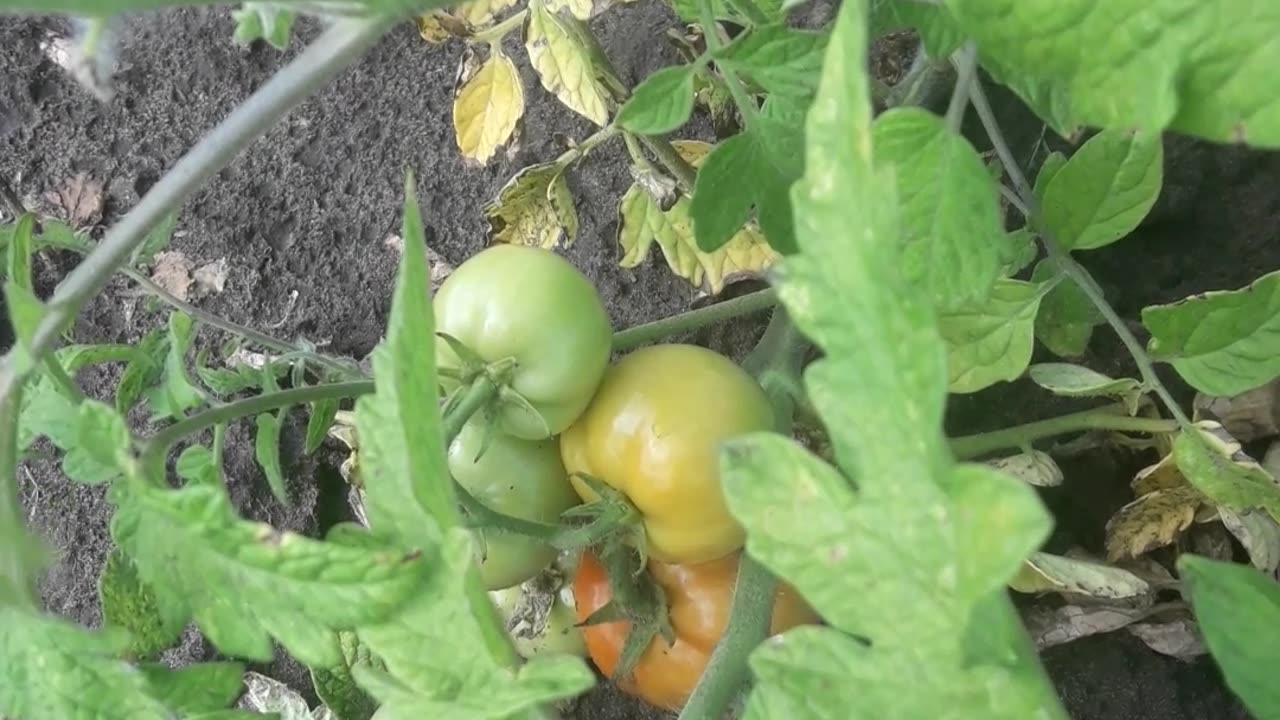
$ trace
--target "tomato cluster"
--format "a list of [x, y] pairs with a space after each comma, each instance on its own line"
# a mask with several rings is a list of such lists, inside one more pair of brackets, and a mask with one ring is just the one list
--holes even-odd
[[[719, 479], [719, 448], [731, 437], [777, 427], [771, 406], [756, 380], [723, 355], [694, 345], [666, 344], [633, 351], [610, 365], [611, 332], [602, 302], [588, 280], [555, 252], [502, 244], [485, 250], [462, 265], [443, 284], [434, 299], [437, 330], [455, 338], [486, 363], [515, 359], [510, 387], [527, 402], [503, 404], [497, 414], [499, 432], [490, 434], [478, 419], [467, 424], [449, 448], [449, 468], [459, 483], [494, 511], [551, 524], [573, 505], [599, 499], [586, 476], [622, 493], [639, 516], [649, 576], [665, 594], [675, 638], [673, 646], [656, 637], [629, 676], [619, 679], [623, 689], [669, 710], [682, 707], [726, 626], [745, 532], [727, 509]], [[518, 535], [480, 532], [476, 544], [481, 577], [508, 618], [516, 597], [510, 589], [540, 573], [556, 557], [554, 549]], [[586, 619], [611, 599], [608, 575], [591, 553], [584, 553], [572, 585], [578, 622]], [[626, 621], [583, 625], [586, 649], [601, 671], [612, 675], [629, 629]], [[774, 618], [775, 632], [817, 619], [798, 596], [786, 590], [779, 595]], [[437, 365], [456, 370], [466, 364], [447, 342], [437, 342]], [[582, 652], [580, 642], [525, 643], [517, 645], [527, 655], [553, 645], [561, 651]], [[572, 610], [557, 607], [551, 633], [569, 633]]]

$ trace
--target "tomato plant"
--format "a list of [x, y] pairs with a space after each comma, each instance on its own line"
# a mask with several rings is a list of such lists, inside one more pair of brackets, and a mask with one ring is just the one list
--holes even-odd
[[[465, 425], [448, 449], [448, 467], [455, 480], [490, 508], [502, 513], [529, 520], [554, 523], [562, 512], [579, 502], [568, 480], [555, 439], [525, 440], [495, 432], [485, 448], [485, 426], [478, 417]], [[511, 587], [532, 577], [554, 560], [557, 551], [530, 538], [499, 532], [477, 531], [480, 575], [486, 588], [492, 590]]]
[[743, 531], [727, 510], [721, 493], [718, 465], [721, 442], [738, 434], [773, 428], [774, 420], [768, 400], [753, 378], [727, 358], [708, 349], [690, 345], [665, 344], [634, 351], [609, 368], [591, 405], [561, 437], [561, 452], [575, 488], [584, 500], [594, 500], [597, 494], [574, 473], [586, 473], [623, 492], [642, 515], [649, 555], [664, 562], [702, 562], [727, 555], [742, 546]]
[[[508, 403], [499, 411], [503, 430], [524, 439], [539, 439], [562, 432], [587, 406], [608, 363], [611, 347], [611, 326], [599, 295], [589, 280], [563, 258], [551, 251], [515, 245], [495, 245], [473, 256], [457, 268], [440, 287], [433, 302], [437, 332], [454, 337], [487, 363], [511, 359], [516, 363], [508, 386], [526, 400], [536, 415], [520, 404]], [[464, 363], [444, 339], [436, 342], [437, 362], [443, 370], [461, 371]]]
[[[741, 554], [734, 553], [706, 563], [681, 565], [650, 561], [647, 571], [666, 595], [675, 642], [669, 646], [661, 636], [655, 637], [629, 676], [617, 680], [623, 689], [663, 708], [676, 711], [681, 708], [698, 682], [716, 645], [728, 627], [731, 603]], [[609, 579], [603, 566], [589, 553], [584, 553], [574, 580], [573, 588], [579, 622], [584, 621], [594, 612], [605, 606], [612, 598]], [[613, 675], [631, 624], [619, 621], [585, 626], [583, 630], [592, 661], [607, 675]], [[778, 590], [769, 632], [776, 634], [799, 625], [817, 623], [818, 617], [795, 591], [785, 587]]]

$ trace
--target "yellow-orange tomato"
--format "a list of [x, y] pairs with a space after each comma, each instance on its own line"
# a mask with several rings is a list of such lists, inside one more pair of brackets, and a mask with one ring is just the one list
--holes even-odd
[[[647, 571], [666, 594], [675, 641], [670, 647], [660, 635], [654, 638], [628, 677], [616, 679], [623, 690], [662, 708], [677, 712], [685, 704], [705, 669], [711, 654], [727, 628], [741, 553], [735, 553], [710, 562], [694, 565], [674, 565], [651, 561]], [[590, 553], [584, 553], [574, 580], [575, 603], [580, 623], [608, 602], [612, 596], [606, 570]], [[630, 628], [626, 621], [587, 626], [583, 629], [590, 657], [605, 675], [612, 677]], [[770, 632], [775, 635], [796, 626], [817, 623], [819, 618], [795, 591], [784, 586], [777, 594]]]
[[588, 503], [598, 497], [574, 472], [589, 475], [624, 493], [642, 516], [649, 557], [668, 563], [699, 563], [722, 557], [742, 548], [745, 533], [727, 509], [720, 483], [719, 454], [723, 442], [740, 434], [773, 429], [775, 422], [767, 397], [752, 377], [725, 356], [693, 345], [667, 344], [636, 350], [609, 368], [587, 410], [561, 435], [561, 454], [576, 491]]

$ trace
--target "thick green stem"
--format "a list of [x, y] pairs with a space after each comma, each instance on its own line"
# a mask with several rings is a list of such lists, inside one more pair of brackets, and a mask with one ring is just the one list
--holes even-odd
[[[375, 43], [394, 22], [396, 18], [380, 16], [337, 22], [196, 144], [171, 170], [145, 194], [136, 206], [108, 231], [101, 243], [57, 286], [27, 348], [39, 360], [53, 347], [65, 325], [89, 298], [100, 292], [115, 271], [125, 265], [135, 248], [145, 240], [146, 234], [296, 105], [302, 102]], [[12, 393], [30, 372], [20, 372], [12, 350], [0, 368], [0, 400]]]
[[34, 566], [36, 541], [27, 529], [21, 510], [21, 502], [17, 483], [18, 447], [18, 426], [21, 404], [22, 388], [0, 401], [0, 607], [7, 605], [30, 609], [37, 608], [34, 579], [37, 573]]
[[954, 54], [952, 59], [957, 71], [957, 79], [945, 118], [946, 125], [954, 133], [959, 133], [966, 109], [969, 103], [970, 88], [973, 83], [977, 67], [976, 50], [971, 41]]
[[462, 393], [461, 399], [446, 415], [442, 420], [442, 424], [446, 447], [452, 443], [472, 416], [495, 400], [499, 392], [500, 388], [496, 382], [485, 374], [480, 374]]
[[615, 333], [613, 340], [614, 352], [625, 352], [650, 342], [697, 329], [733, 318], [765, 310], [778, 304], [776, 295], [772, 289], [765, 289], [677, 315], [637, 326]]
[[1005, 139], [980, 82], [973, 82], [971, 86], [970, 99], [1004, 167], [1029, 213], [1029, 222], [1036, 228], [1049, 255], [1072, 281], [1076, 283], [1100, 312], [1132, 356], [1146, 385], [1153, 390], [1173, 417], [1184, 427], [1190, 427], [1189, 419], [1156, 374], [1150, 357], [1123, 320], [1105, 298], [1097, 284], [1085, 269], [1058, 245], [1050, 230], [1043, 226], [1038, 199]]
[[1037, 440], [1071, 433], [1094, 430], [1102, 430], [1156, 434], [1176, 432], [1179, 427], [1178, 421], [1159, 418], [1133, 417], [1125, 414], [1122, 404], [1108, 408], [1096, 409], [1061, 416], [994, 431], [956, 438], [950, 441], [952, 452], [959, 459], [963, 460], [975, 458], [997, 450], [1021, 448]]

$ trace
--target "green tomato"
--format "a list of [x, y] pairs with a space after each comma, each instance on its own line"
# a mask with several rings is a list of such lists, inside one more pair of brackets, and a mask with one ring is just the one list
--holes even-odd
[[[450, 446], [448, 454], [448, 467], [455, 480], [485, 505], [498, 512], [532, 521], [555, 523], [562, 512], [578, 504], [580, 500], [567, 479], [556, 438], [532, 441], [495, 433], [481, 455], [485, 432], [484, 417], [479, 415], [466, 424]], [[488, 591], [516, 586], [537, 574], [555, 559], [556, 549], [529, 538], [507, 533], [477, 531], [476, 549], [481, 579]]]
[[497, 609], [517, 652], [522, 658], [531, 659], [540, 655], [572, 655], [585, 658], [588, 652], [582, 629], [577, 626], [578, 620], [571, 587], [567, 586], [553, 592], [530, 586], [537, 582], [533, 582], [489, 593]]
[[[498, 413], [504, 432], [525, 439], [539, 439], [560, 433], [579, 416], [591, 399], [605, 371], [611, 353], [612, 329], [601, 298], [589, 280], [565, 259], [551, 251], [517, 245], [499, 244], [484, 250], [459, 266], [440, 287], [433, 302], [437, 332], [452, 335], [489, 364], [512, 357], [516, 363], [510, 386], [527, 400], [540, 417], [513, 403], [504, 404]], [[458, 369], [461, 361], [444, 340], [436, 339], [436, 358], [439, 368]]]

